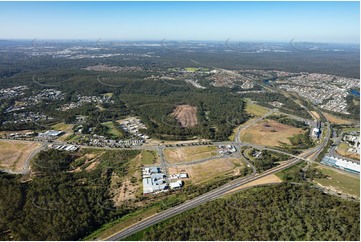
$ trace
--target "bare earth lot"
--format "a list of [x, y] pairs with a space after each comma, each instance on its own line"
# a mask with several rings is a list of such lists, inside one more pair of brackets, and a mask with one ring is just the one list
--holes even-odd
[[273, 183], [282, 183], [282, 180], [274, 174], [270, 174], [270, 175], [264, 177], [246, 184], [239, 187], [228, 192], [229, 193], [230, 193], [243, 189], [254, 186], [266, 184]]
[[339, 155], [350, 158], [355, 160], [359, 160], [360, 158], [360, 156], [356, 153], [352, 153], [348, 151], [349, 147], [346, 143], [342, 142], [341, 142], [337, 148], [336, 151]]
[[31, 153], [35, 150], [40, 147], [41, 144], [37, 142], [32, 142], [12, 140], [0, 140], [0, 168], [12, 170], [12, 171], [17, 172], [22, 170], [24, 163]]
[[292, 126], [279, 123], [273, 120], [265, 120], [254, 125], [245, 130], [241, 134], [241, 139], [246, 142], [267, 146], [279, 146], [281, 141], [282, 142], [287, 144], [291, 144], [288, 138], [289, 138], [297, 134], [301, 134], [304, 130]]
[[235, 158], [219, 158], [221, 159], [216, 159], [204, 162], [199, 164], [189, 165], [185, 165], [174, 167], [169, 168], [168, 173], [173, 174], [181, 172], [187, 172], [189, 176], [189, 180], [191, 180], [193, 184], [197, 184], [201, 183], [208, 182], [217, 176], [224, 175], [232, 176], [238, 174], [243, 167], [243, 165], [239, 159]]
[[177, 119], [181, 126], [182, 127], [192, 127], [197, 125], [197, 119], [196, 115], [197, 111], [197, 107], [192, 106], [188, 105], [178, 105], [171, 115]]
[[337, 124], [350, 124], [353, 123], [349, 120], [342, 119], [340, 118], [325, 112], [323, 112], [324, 115], [329, 122]]
[[194, 147], [174, 148], [166, 149], [165, 148], [164, 153], [166, 160], [170, 163], [176, 163], [187, 162], [196, 160], [200, 160], [206, 158], [212, 157], [217, 155], [216, 148], [215, 146], [197, 146], [199, 147]]

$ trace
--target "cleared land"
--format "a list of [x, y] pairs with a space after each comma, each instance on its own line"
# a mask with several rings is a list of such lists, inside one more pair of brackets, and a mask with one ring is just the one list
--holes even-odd
[[241, 161], [237, 158], [221, 158], [207, 161], [202, 163], [191, 165], [180, 165], [182, 166], [168, 168], [168, 172], [171, 174], [182, 172], [187, 172], [189, 176], [189, 180], [194, 184], [198, 184], [208, 182], [218, 176], [229, 176], [238, 175], [240, 171], [244, 166]]
[[273, 120], [264, 120], [252, 126], [241, 132], [241, 141], [262, 145], [267, 146], [279, 146], [280, 144], [279, 142], [285, 143], [291, 145], [289, 138], [295, 135], [300, 134], [304, 132], [301, 128], [297, 128], [292, 126], [279, 123]]
[[351, 124], [352, 122], [353, 121], [342, 119], [340, 118], [325, 112], [323, 112], [324, 115], [329, 122], [337, 124]]
[[326, 175], [330, 178], [314, 179], [315, 182], [320, 184], [322, 186], [327, 187], [335, 191], [348, 194], [353, 195], [360, 197], [360, 180], [359, 176], [340, 171], [336, 169], [331, 168], [324, 166], [317, 166], [316, 168]]
[[188, 105], [181, 105], [177, 106], [171, 115], [171, 116], [175, 117], [182, 127], [192, 127], [197, 125], [197, 116], [196, 118], [197, 111], [197, 107], [192, 106]]
[[315, 117], [313, 118], [319, 120], [320, 118], [319, 114], [315, 111], [310, 111], [311, 116]]
[[164, 154], [166, 159], [169, 163], [177, 163], [186, 162], [208, 158], [217, 155], [216, 149], [218, 149], [214, 146], [197, 146], [195, 147], [173, 148], [164, 150]]
[[341, 142], [338, 147], [337, 146], [336, 152], [342, 156], [351, 158], [352, 159], [359, 160], [360, 158], [360, 156], [358, 154], [349, 152], [348, 149], [350, 148], [347, 143]]
[[31, 142], [12, 140], [1, 140], [0, 143], [0, 168], [7, 169], [11, 170], [15, 172], [21, 171], [23, 169], [24, 163], [32, 152], [41, 146], [41, 144], [37, 142]]
[[282, 181], [279, 177], [274, 174], [272, 174], [267, 176], [266, 176], [251, 182], [241, 186], [228, 192], [227, 194], [230, 193], [243, 189], [254, 186], [266, 184], [273, 183], [282, 183]]
[[134, 203], [134, 199], [142, 193], [141, 177], [141, 163], [142, 155], [140, 154], [134, 158], [129, 164], [127, 175], [120, 177], [114, 173], [112, 174], [110, 188], [110, 194], [114, 203], [114, 207], [118, 207], [125, 203], [130, 201]]
[[266, 108], [261, 106], [248, 101], [246, 104], [246, 112], [250, 114], [252, 114], [256, 116], [262, 116], [268, 112], [269, 110]]

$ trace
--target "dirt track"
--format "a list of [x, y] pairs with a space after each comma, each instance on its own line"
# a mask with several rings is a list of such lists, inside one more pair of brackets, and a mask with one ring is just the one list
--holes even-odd
[[181, 126], [182, 127], [192, 127], [197, 125], [197, 119], [196, 115], [197, 111], [197, 107], [186, 105], [178, 105], [171, 115], [177, 119]]

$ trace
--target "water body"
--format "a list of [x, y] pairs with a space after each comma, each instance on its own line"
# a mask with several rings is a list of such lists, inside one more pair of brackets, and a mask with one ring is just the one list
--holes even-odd
[[352, 94], [355, 96], [360, 97], [360, 92], [354, 89], [352, 89], [351, 91], [351, 95]]
[[269, 85], [270, 81], [268, 80], [264, 80], [264, 82], [263, 80], [264, 84]]

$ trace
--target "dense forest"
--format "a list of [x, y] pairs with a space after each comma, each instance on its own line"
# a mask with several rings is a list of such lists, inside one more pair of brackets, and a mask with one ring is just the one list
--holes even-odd
[[[210, 91], [196, 92], [188, 92], [186, 93], [177, 91], [165, 95], [143, 94], [125, 94], [121, 96], [129, 106], [129, 109], [134, 110], [134, 114], [139, 115], [149, 128], [145, 131], [150, 135], [165, 139], [183, 139], [187, 137], [199, 136], [216, 140], [226, 140], [231, 133], [234, 127], [246, 121], [248, 117], [244, 110], [244, 104], [243, 100], [236, 96], [226, 92], [214, 92]], [[173, 111], [176, 105], [185, 104], [197, 107], [198, 113], [197, 112], [198, 125], [194, 127], [182, 128], [169, 114]]]
[[223, 199], [219, 199], [198, 207], [154, 226], [126, 239], [151, 240], [174, 240], [178, 241], [193, 240], [310, 240], [344, 240], [359, 241], [360, 237], [360, 211], [359, 202], [345, 200], [325, 194], [318, 190], [305, 185], [295, 185], [284, 183], [284, 184], [255, 188], [241, 192]]
[[4, 173], [0, 173], [0, 240], [77, 240], [87, 235], [103, 224], [123, 216], [137, 208], [125, 206], [114, 208], [109, 196], [109, 184], [112, 171], [121, 176], [127, 173], [127, 163], [140, 152], [135, 150], [115, 151], [106, 152], [101, 159], [101, 165], [91, 172], [70, 172], [75, 159], [74, 154], [64, 151], [51, 150], [42, 152], [36, 157], [34, 167], [37, 175], [25, 183], [20, 176], [9, 175]]

